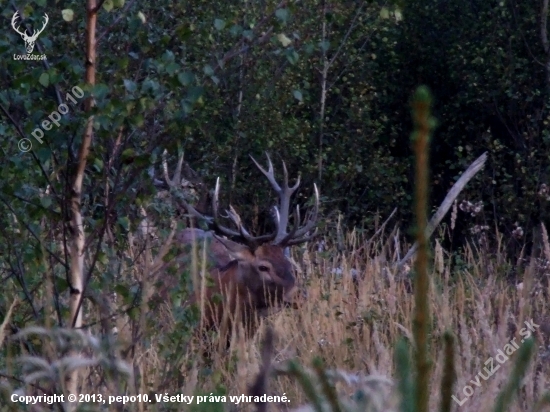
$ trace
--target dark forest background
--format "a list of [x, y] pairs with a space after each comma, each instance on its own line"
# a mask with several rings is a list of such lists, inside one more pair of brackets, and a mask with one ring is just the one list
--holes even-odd
[[[508, 237], [520, 225], [528, 238], [540, 221], [548, 222], [547, 204], [550, 163], [549, 111], [550, 71], [546, 24], [539, 3], [508, 1], [413, 1], [400, 4], [337, 1], [289, 2], [159, 2], [105, 1], [98, 17], [97, 72], [95, 86], [82, 84], [85, 67], [83, 6], [69, 2], [63, 12], [45, 0], [20, 5], [29, 27], [40, 27], [43, 12], [50, 12], [50, 22], [36, 44], [48, 58], [46, 62], [14, 61], [10, 55], [24, 52], [22, 39], [8, 27], [14, 8], [4, 8], [0, 52], [4, 57], [0, 65], [0, 102], [4, 110], [0, 119], [4, 161], [0, 167], [3, 219], [10, 219], [10, 210], [37, 222], [42, 215], [55, 213], [46, 194], [37, 206], [35, 193], [48, 187], [46, 176], [59, 182], [70, 173], [84, 126], [82, 108], [73, 104], [58, 126], [45, 133], [43, 145], [29, 136], [77, 84], [96, 99], [93, 148], [85, 179], [88, 218], [101, 218], [103, 203], [98, 197], [106, 189], [98, 182], [124, 164], [114, 215], [120, 219], [137, 217], [135, 206], [154, 195], [149, 167], [160, 177], [160, 155], [165, 148], [174, 156], [179, 146], [190, 164], [212, 188], [216, 177], [221, 176], [225, 194], [248, 215], [269, 209], [274, 198], [247, 155], [261, 158], [266, 150], [273, 154], [278, 169], [283, 158], [293, 177], [301, 172], [304, 188], [319, 184], [326, 216], [340, 210], [348, 223], [371, 227], [376, 214], [387, 217], [396, 206], [400, 221], [411, 222], [412, 160], [408, 139], [411, 129], [408, 99], [417, 84], [427, 84], [433, 92], [438, 125], [432, 144], [432, 205], [436, 208], [461, 172], [482, 152], [490, 153], [486, 168], [467, 188], [460, 200], [483, 201], [483, 210], [474, 223], [495, 226]], [[23, 154], [16, 148], [22, 132], [33, 141], [33, 152]], [[471, 216], [459, 215], [463, 237], [471, 226]], [[122, 129], [122, 145], [113, 153], [113, 143]]]

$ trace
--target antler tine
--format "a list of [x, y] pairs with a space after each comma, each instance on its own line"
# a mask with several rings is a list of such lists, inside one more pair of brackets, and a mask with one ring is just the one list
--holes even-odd
[[316, 237], [318, 233], [318, 228], [315, 228], [314, 232], [311, 235], [299, 238], [292, 239], [287, 242], [286, 246], [291, 246], [309, 241]]
[[34, 38], [39, 36], [38, 35], [42, 33], [42, 32], [45, 28], [49, 20], [49, 18], [47, 14], [45, 12], [44, 17], [44, 22], [42, 28], [39, 30], [33, 30], [33, 35], [30, 37]]
[[273, 218], [274, 216], [275, 226], [275, 232], [274, 230], [275, 236], [278, 232], [279, 234], [280, 223], [281, 225], [281, 219], [279, 211], [277, 206], [273, 206], [274, 213]]
[[[306, 222], [304, 226], [296, 230], [295, 236], [297, 240], [298, 239], [305, 235], [309, 231], [314, 228], [317, 223], [317, 216], [319, 213], [319, 190], [314, 182], [313, 186], [315, 194], [315, 204], [311, 213]], [[291, 244], [301, 243], [299, 242], [293, 241]], [[317, 232], [315, 230], [315, 235]]]
[[275, 206], [273, 207], [275, 216], [275, 222], [277, 226], [280, 224], [280, 216], [278, 208]]
[[220, 223], [218, 208], [219, 202], [218, 202], [220, 186], [220, 179], [218, 177], [212, 203], [214, 216], [213, 221], [213, 229], [217, 232], [226, 236], [245, 241], [249, 247], [254, 248], [259, 244], [272, 240], [275, 236], [274, 234], [270, 234], [256, 237], [250, 234], [243, 224], [239, 214], [237, 212], [234, 207], [230, 205], [230, 210], [227, 211], [227, 216], [235, 225], [238, 231], [235, 231], [224, 226]]
[[238, 229], [242, 238], [247, 242], [250, 247], [254, 247], [264, 242], [271, 240], [274, 236], [273, 234], [269, 234], [260, 236], [254, 236], [249, 233], [242, 222], [242, 220], [237, 212], [234, 207], [230, 205], [230, 209], [227, 213], [229, 218], [234, 222]]
[[294, 222], [292, 230], [290, 231], [280, 243], [282, 244], [280, 245], [288, 245], [290, 240], [294, 237], [295, 237], [296, 233], [299, 228], [300, 220], [301, 220], [299, 206], [297, 205], [293, 212], [293, 216]]
[[[281, 211], [280, 224], [278, 228], [277, 235], [275, 242], [282, 244], [286, 240], [290, 239], [289, 234], [286, 233], [287, 228], [289, 219], [290, 205], [290, 201], [293, 194], [298, 188], [301, 182], [301, 177], [299, 176], [294, 186], [289, 188], [288, 179], [288, 173], [285, 162], [283, 160], [284, 181], [284, 185], [282, 189], [279, 193], [279, 199]], [[295, 226], [290, 233], [294, 233], [297, 229]]]
[[177, 194], [178, 194], [177, 199], [181, 202], [188, 213], [200, 219], [207, 221], [209, 224], [212, 223], [212, 217], [204, 215], [198, 211], [184, 199], [184, 198], [178, 191], [178, 187], [181, 183], [181, 172], [184, 159], [184, 154], [182, 153], [178, 160], [178, 163], [172, 179], [171, 180], [168, 173], [167, 156], [167, 150], [165, 149], [162, 156], [162, 161], [164, 176], [166, 182], [170, 189]]
[[26, 33], [19, 30], [20, 25], [16, 27], [15, 27], [17, 19], [19, 18], [19, 11], [15, 11], [17, 12], [13, 15], [11, 22], [13, 29], [19, 34], [23, 36], [27, 34]]
[[229, 206], [230, 209], [227, 212], [228, 217], [232, 220], [239, 231], [240, 235], [248, 241], [252, 241], [253, 240], [253, 236], [247, 231], [242, 222], [242, 220], [240, 216], [232, 205]]
[[[181, 183], [182, 169], [184, 162], [184, 155], [179, 156], [177, 166], [172, 178], [171, 179], [168, 172], [167, 157], [167, 152], [165, 149], [162, 156], [162, 163], [165, 181], [169, 187], [176, 195], [177, 199], [181, 202], [188, 213], [193, 216], [207, 222], [211, 230], [214, 230], [217, 234], [226, 236], [246, 242], [250, 248], [254, 248], [258, 245], [274, 239], [277, 233], [254, 237], [244, 226], [241, 218], [233, 206], [230, 205], [226, 216], [220, 216], [219, 207], [220, 177], [217, 178], [214, 193], [212, 197], [212, 202], [213, 216], [208, 216], [201, 213], [188, 203], [178, 190]], [[228, 218], [233, 222], [237, 229], [236, 231], [221, 224], [220, 217]], [[273, 167], [270, 161], [270, 166], [267, 172], [257, 165], [266, 175], [273, 175]]]
[[268, 162], [268, 168], [267, 172], [250, 154], [251, 158], [258, 168], [267, 178], [273, 188], [277, 193], [279, 197], [279, 209], [277, 209], [276, 224], [277, 228], [274, 243], [279, 245], [284, 239], [289, 239], [287, 231], [290, 207], [290, 201], [293, 194], [298, 188], [301, 182], [301, 178], [299, 175], [296, 182], [292, 187], [289, 186], [288, 179], [288, 171], [285, 162], [282, 162], [284, 179], [282, 188], [277, 182], [274, 175], [274, 168], [269, 154], [265, 152]]
[[184, 153], [182, 153], [178, 160], [178, 163], [172, 179], [170, 179], [168, 174], [167, 157], [167, 150], [165, 149], [162, 155], [162, 161], [163, 169], [165, 180], [170, 187], [174, 187], [181, 183], [181, 173], [184, 157]]
[[220, 223], [218, 211], [218, 203], [220, 184], [220, 179], [218, 176], [216, 183], [214, 194], [212, 201], [213, 216], [213, 220], [212, 222], [214, 230], [224, 235], [232, 237], [241, 237], [240, 233], [232, 230], [224, 226]]
[[274, 168], [268, 153], [266, 151], [265, 155], [266, 154], [268, 161], [268, 171], [265, 170], [252, 156], [253, 155], [249, 155], [259, 170], [265, 175], [275, 191], [279, 194], [282, 191], [280, 186], [279, 185], [276, 181], [274, 175]]
[[44, 19], [45, 21], [42, 28], [40, 32], [42, 32], [45, 28], [48, 22], [49, 22], [49, 18], [47, 14], [45, 13]]
[[284, 190], [287, 190], [287, 188], [291, 195], [292, 194], [297, 190], [300, 185], [301, 181], [301, 177], [299, 173], [296, 183], [293, 187], [289, 187], [288, 184], [288, 174], [285, 162], [283, 160], [282, 165], [283, 163], [284, 179]]

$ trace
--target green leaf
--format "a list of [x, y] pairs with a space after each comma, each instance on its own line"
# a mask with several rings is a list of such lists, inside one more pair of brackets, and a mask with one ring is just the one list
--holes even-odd
[[168, 64], [166, 67], [166, 71], [169, 75], [173, 75], [179, 68], [179, 65], [176, 63], [175, 62]]
[[151, 156], [148, 152], [144, 154], [138, 155], [134, 160], [133, 162], [134, 166], [139, 167], [144, 167], [148, 166], [151, 162]]
[[398, 22], [402, 20], [403, 20], [403, 16], [401, 11], [398, 7], [394, 12], [395, 20]]
[[195, 103], [202, 95], [204, 90], [203, 87], [197, 86], [189, 88], [189, 89], [187, 97], [191, 103]]
[[124, 79], [124, 85], [127, 90], [132, 93], [136, 91], [137, 89], [137, 87], [136, 83], [131, 80], [127, 79]]
[[208, 76], [212, 76], [214, 73], [214, 71], [210, 65], [205, 65], [203, 71], [204, 69], [204, 73]]
[[144, 118], [143, 115], [139, 114], [130, 119], [130, 123], [138, 128], [143, 126], [144, 122]]
[[129, 289], [128, 287], [124, 285], [119, 284], [114, 287], [114, 291], [119, 295], [124, 298], [128, 298], [130, 294]]
[[129, 227], [129, 221], [128, 217], [124, 216], [117, 219], [117, 223], [121, 226], [123, 227], [123, 229], [127, 231]]
[[107, 96], [107, 95], [110, 91], [110, 88], [105, 84], [101, 83], [94, 86], [93, 85], [92, 91], [92, 95], [98, 99], [102, 99]]
[[192, 112], [192, 108], [193, 108], [191, 103], [184, 99], [182, 99], [180, 103], [182, 109], [185, 114], [188, 114]]
[[175, 56], [173, 52], [169, 50], [166, 50], [164, 54], [162, 56], [162, 61], [166, 63], [170, 63], [175, 61]]
[[278, 9], [275, 14], [278, 19], [285, 23], [287, 22], [289, 17], [289, 13], [288, 9]]
[[47, 73], [43, 73], [39, 78], [39, 83], [45, 87], [48, 87], [50, 83], [49, 74]]
[[54, 282], [56, 286], [57, 292], [61, 293], [68, 289], [68, 285], [67, 281], [64, 277], [56, 276]]
[[51, 206], [52, 202], [52, 200], [50, 196], [49, 195], [45, 195], [40, 198], [40, 202], [43, 207], [47, 209]]
[[401, 405], [401, 411], [406, 412], [412, 412], [414, 403], [414, 384], [411, 377], [411, 364], [409, 350], [407, 343], [403, 338], [400, 338], [396, 346], [394, 357], [395, 361], [394, 361], [397, 366], [397, 385], [402, 396]]
[[293, 50], [289, 50], [286, 54], [286, 56], [289, 62], [294, 65], [295, 64], [298, 62], [299, 58], [299, 56], [296, 51]]
[[113, 0], [106, 0], [103, 4], [103, 8], [108, 12], [110, 12], [113, 8]]
[[180, 83], [180, 84], [184, 86], [188, 86], [190, 84], [194, 81], [194, 76], [191, 72], [185, 71], [187, 72], [180, 72], [178, 75], [178, 80]]
[[95, 158], [93, 163], [94, 169], [98, 172], [100, 172], [103, 168], [104, 164], [102, 160], [98, 158]]
[[123, 161], [134, 158], [136, 155], [136, 154], [134, 150], [135, 149], [129, 148], [123, 151], [121, 155], [122, 161]]
[[224, 27], [225, 29], [225, 21], [221, 19], [215, 19], [214, 23], [214, 27], [219, 31], [221, 31]]
[[241, 34], [243, 30], [242, 26], [236, 24], [231, 27], [230, 32], [235, 37]]
[[128, 311], [127, 313], [131, 320], [136, 320], [138, 319], [141, 312], [140, 312], [139, 308], [135, 307], [131, 307]]
[[65, 9], [61, 11], [63, 20], [69, 22], [73, 20], [74, 18], [74, 11], [71, 9]]
[[52, 154], [50, 149], [46, 147], [40, 147], [35, 151], [37, 158], [42, 162], [40, 163], [44, 163], [50, 160]]
[[301, 91], [299, 90], [293, 90], [293, 92], [292, 92], [294, 97], [301, 102], [303, 101], [303, 96]]
[[109, 264], [108, 263], [108, 258], [106, 253], [102, 251], [99, 251], [97, 257], [97, 261], [102, 264], [105, 265]]
[[319, 46], [321, 49], [321, 50], [325, 52], [329, 50], [330, 44], [331, 43], [327, 40], [322, 40], [324, 41], [319, 42]]
[[125, 2], [125, 0], [113, 0], [113, 2], [114, 6], [118, 8], [122, 8], [124, 6]]

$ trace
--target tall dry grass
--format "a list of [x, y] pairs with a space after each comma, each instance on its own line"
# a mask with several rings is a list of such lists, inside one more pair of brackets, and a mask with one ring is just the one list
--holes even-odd
[[[284, 369], [285, 361], [292, 359], [310, 366], [316, 357], [321, 357], [327, 368], [344, 371], [352, 376], [376, 376], [392, 379], [396, 371], [394, 356], [396, 343], [401, 337], [413, 343], [414, 298], [410, 280], [395, 272], [392, 263], [398, 260], [398, 251], [403, 250], [397, 230], [373, 239], [355, 229], [345, 235], [339, 245], [320, 247], [332, 243], [330, 239], [293, 252], [293, 258], [300, 270], [300, 281], [307, 285], [308, 299], [300, 310], [284, 310], [264, 320], [264, 326], [271, 325], [276, 337], [274, 362]], [[473, 387], [475, 393], [460, 407], [453, 401], [453, 410], [468, 411], [491, 410], [497, 395], [509, 379], [514, 358], [507, 361], [487, 380], [480, 379], [479, 388], [471, 383], [479, 372], [486, 376], [486, 361], [513, 339], [521, 345], [520, 331], [531, 318], [538, 326], [534, 332], [537, 348], [522, 384], [519, 398], [509, 411], [528, 411], [550, 386], [550, 312], [548, 272], [534, 264], [516, 266], [521, 284], [531, 284], [530, 290], [503, 279], [513, 264], [503, 259], [504, 251], [488, 244], [482, 249], [471, 244], [459, 252], [445, 251], [437, 238], [431, 263], [430, 306], [432, 315], [429, 352], [433, 362], [430, 383], [431, 392], [429, 410], [437, 410], [440, 399], [439, 383], [442, 379], [444, 362], [443, 337], [447, 330], [455, 333], [456, 382], [452, 392], [459, 401], [466, 398], [462, 390], [467, 384]], [[189, 366], [181, 369], [183, 386], [169, 385], [161, 388], [169, 393], [211, 392], [222, 386], [228, 394], [245, 394], [260, 370], [262, 332], [249, 342], [236, 335], [230, 352], [215, 352], [208, 361], [199, 355], [212, 349], [208, 341], [200, 340], [196, 346], [177, 348], [183, 352], [181, 364]], [[291, 401], [289, 405], [272, 405], [273, 410], [284, 410], [308, 402], [303, 390], [296, 380], [285, 376], [280, 376], [269, 383], [272, 394], [285, 394]], [[136, 362], [144, 376], [155, 376], [145, 389], [154, 391], [163, 380], [158, 372], [163, 355], [154, 343]], [[339, 384], [338, 388], [342, 394], [352, 395], [357, 387]], [[384, 408], [395, 404], [394, 393], [389, 391]], [[253, 410], [250, 406], [234, 410]], [[178, 328], [178, 322], [173, 320], [172, 326]]]
[[[295, 356], [303, 363], [309, 365], [315, 356], [321, 356], [329, 368], [390, 377], [394, 374], [393, 354], [397, 340], [402, 336], [411, 341], [414, 300], [406, 282], [398, 281], [388, 264], [392, 248], [381, 240], [367, 250], [357, 251], [361, 246], [369, 243], [367, 239], [352, 241], [359, 236], [353, 232], [348, 238], [346, 251], [335, 259], [324, 259], [313, 253], [317, 261], [304, 259], [304, 274], [309, 283], [309, 298], [304, 308], [297, 313], [286, 311], [274, 316], [271, 320], [279, 341], [277, 359], [282, 360]], [[550, 336], [549, 302], [543, 295], [548, 296], [549, 289], [539, 291], [533, 296], [499, 279], [498, 267], [495, 262], [495, 273], [486, 277], [481, 276], [485, 271], [484, 263], [490, 258], [476, 256], [469, 247], [462, 256], [462, 269], [454, 270], [449, 254], [440, 248], [433, 263], [434, 271], [431, 284], [432, 332], [431, 355], [434, 359], [430, 410], [437, 409], [439, 394], [438, 384], [442, 377], [443, 356], [441, 340], [446, 329], [456, 333], [456, 361], [457, 381], [454, 392], [459, 400], [463, 398], [462, 388], [485, 367], [485, 361], [515, 337], [525, 321], [532, 319], [540, 326], [536, 333], [539, 349], [528, 370], [521, 393], [521, 399], [511, 411], [525, 411], [527, 405], [534, 405], [541, 393], [550, 389], [550, 351], [543, 348], [548, 345]], [[231, 373], [222, 373], [228, 385], [228, 392], [242, 393], [244, 382], [253, 378], [258, 369], [259, 358], [258, 337], [255, 341], [239, 345], [237, 367], [240, 376], [235, 382]], [[466, 411], [490, 410], [498, 391], [509, 378], [512, 361], [508, 361], [475, 391], [472, 398], [459, 409]], [[299, 403], [307, 401], [298, 386], [284, 379], [280, 379], [272, 386], [275, 393], [286, 392], [294, 402]], [[218, 363], [213, 369], [224, 370]], [[352, 276], [352, 269], [356, 269], [357, 277]]]
[[[286, 361], [293, 359], [309, 367], [316, 357], [321, 357], [328, 369], [343, 371], [351, 376], [378, 376], [392, 380], [396, 372], [394, 356], [396, 342], [403, 337], [411, 343], [414, 301], [410, 279], [394, 271], [393, 266], [405, 249], [397, 228], [374, 238], [357, 229], [339, 237], [328, 235], [323, 241], [293, 250], [292, 258], [299, 270], [299, 281], [308, 287], [308, 299], [300, 310], [285, 309], [264, 320], [262, 329], [271, 324], [275, 335], [273, 361], [284, 370]], [[443, 338], [445, 331], [453, 331], [456, 339], [455, 362], [457, 379], [452, 392], [460, 401], [465, 397], [461, 389], [466, 385], [473, 386], [474, 394], [460, 407], [453, 401], [453, 410], [468, 411], [490, 410], [498, 393], [510, 376], [513, 359], [508, 360], [489, 378], [477, 387], [468, 382], [487, 366], [485, 362], [513, 339], [520, 343], [519, 332], [528, 319], [539, 325], [534, 334], [537, 348], [522, 382], [518, 398], [509, 410], [513, 412], [530, 410], [545, 391], [550, 389], [550, 332], [549, 271], [541, 262], [550, 261], [548, 245], [542, 245], [543, 253], [539, 260], [511, 262], [504, 258], [503, 243], [477, 245], [474, 240], [461, 251], [443, 250], [443, 239], [436, 238], [430, 264], [430, 306], [432, 315], [429, 352], [433, 362], [430, 387], [430, 410], [438, 409], [444, 361]], [[182, 334], [186, 321], [178, 307], [174, 311], [164, 304], [162, 312], [150, 311], [147, 315], [150, 326], [137, 337], [119, 332], [119, 340], [126, 336], [127, 342], [110, 355], [127, 362], [135, 374], [123, 385], [111, 385], [105, 366], [89, 364], [81, 393], [92, 393], [100, 391], [107, 396], [115, 387], [126, 393], [208, 394], [216, 390], [233, 395], [245, 394], [260, 370], [262, 331], [249, 342], [236, 335], [229, 353], [215, 349], [210, 360], [200, 355], [212, 349], [208, 340], [191, 341], [190, 335]], [[295, 378], [282, 375], [270, 380], [269, 387], [273, 394], [286, 394], [291, 403], [269, 406], [273, 410], [289, 410], [309, 401]], [[36, 387], [23, 384], [32, 370], [14, 366], [8, 374], [22, 380], [18, 383], [0, 376], [6, 395], [18, 388], [27, 392], [36, 392]], [[192, 410], [179, 404], [163, 405], [151, 403], [127, 405], [122, 410]], [[396, 404], [394, 391], [377, 381], [384, 399], [382, 410], [389, 411]], [[337, 389], [341, 395], [352, 395], [358, 387], [339, 383]], [[520, 274], [517, 282], [504, 281], [511, 268]], [[252, 404], [233, 406], [233, 410], [254, 410]], [[132, 338], [139, 344], [122, 354]], [[90, 334], [100, 334], [98, 325], [89, 328]], [[4, 346], [16, 344], [12, 337], [3, 341]], [[96, 315], [88, 310], [88, 318], [91, 322]], [[7, 363], [17, 365], [13, 358]]]

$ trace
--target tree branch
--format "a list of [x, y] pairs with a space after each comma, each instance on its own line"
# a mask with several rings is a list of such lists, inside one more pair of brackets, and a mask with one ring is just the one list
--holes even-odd
[[542, 42], [543, 48], [546, 54], [549, 54], [550, 48], [548, 37], [547, 28], [548, 14], [549, 0], [542, 0], [541, 13], [540, 33]]
[[[483, 167], [487, 158], [487, 152], [485, 152], [477, 159], [476, 159], [453, 186], [443, 201], [439, 208], [430, 221], [426, 229], [426, 238], [428, 239], [447, 213], [455, 200], [466, 185]], [[416, 242], [410, 249], [402, 260], [396, 264], [399, 270], [408, 260], [414, 256], [418, 248], [418, 244]]]

